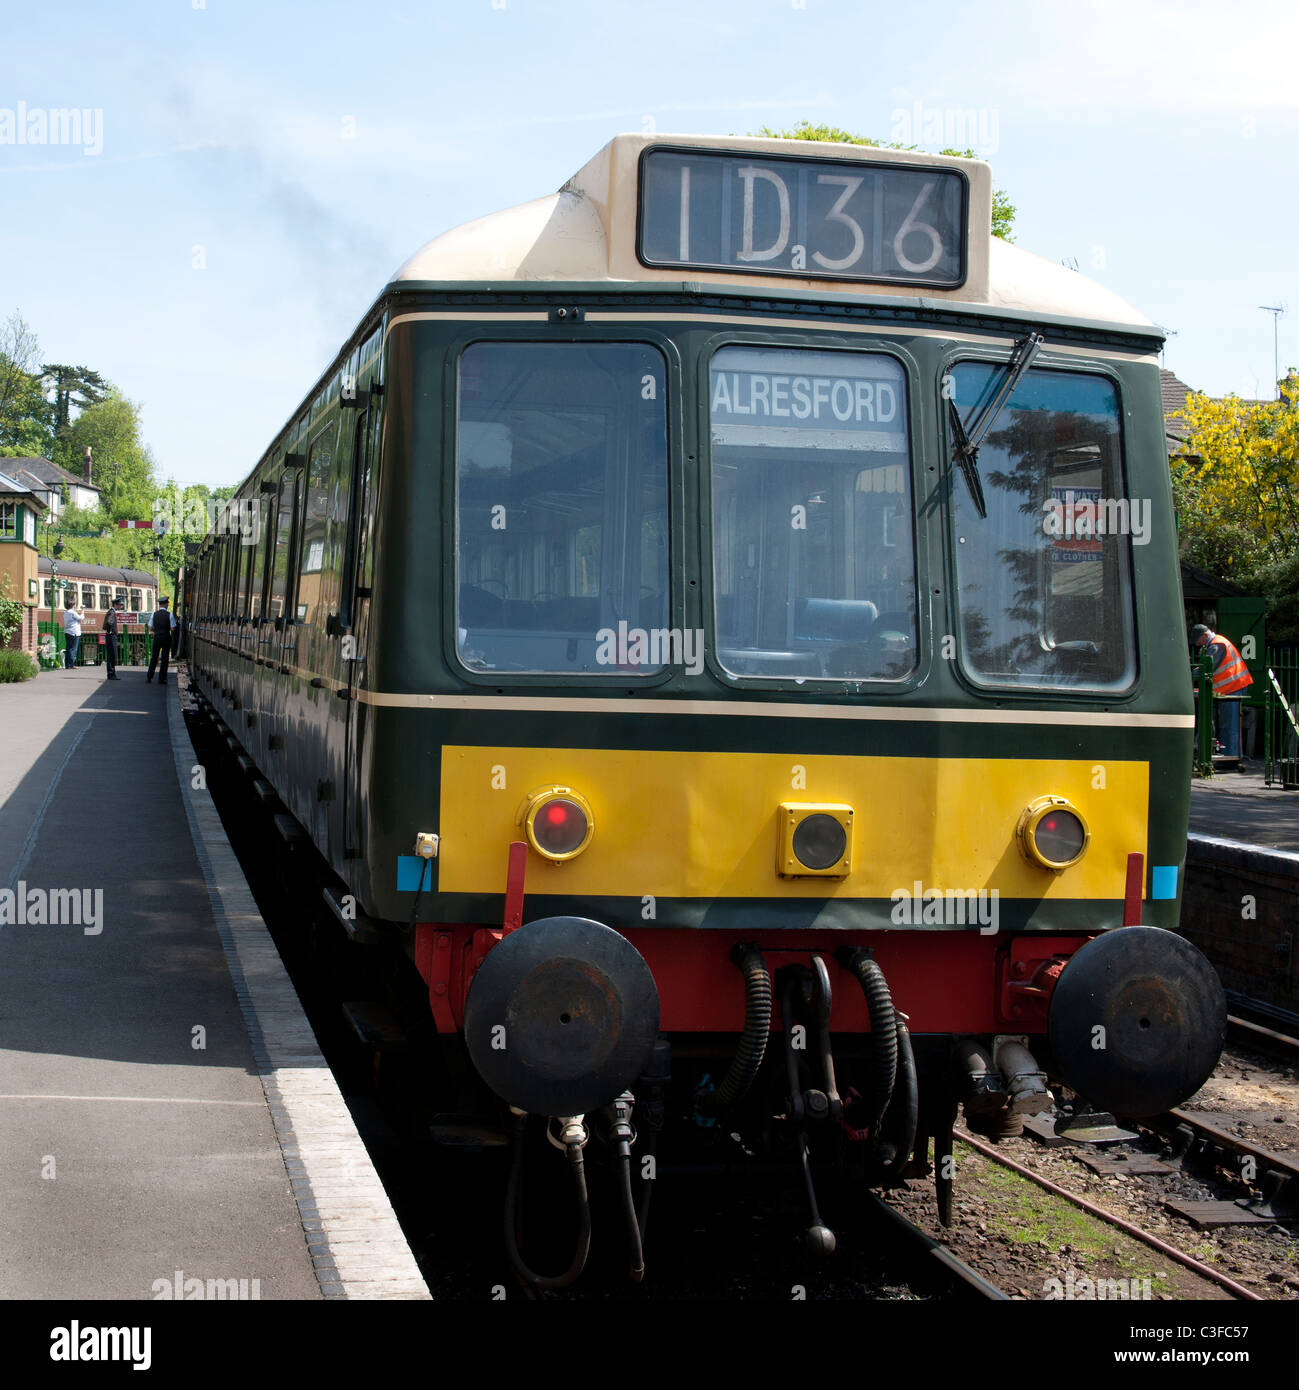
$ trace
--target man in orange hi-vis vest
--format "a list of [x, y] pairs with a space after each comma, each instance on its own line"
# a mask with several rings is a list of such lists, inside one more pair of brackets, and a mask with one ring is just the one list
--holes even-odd
[[1199, 623], [1191, 631], [1191, 641], [1197, 648], [1202, 649], [1207, 645], [1213, 662], [1213, 694], [1217, 696], [1237, 693], [1254, 683], [1244, 659], [1230, 640]]
[[[1212, 688], [1215, 701], [1222, 696], [1238, 695], [1254, 682], [1239, 651], [1231, 641], [1202, 624], [1196, 624], [1191, 631], [1191, 642], [1200, 651], [1207, 647], [1213, 662]], [[1215, 721], [1224, 752], [1230, 756], [1238, 756], [1242, 751], [1239, 736], [1240, 708], [1237, 701], [1229, 700], [1215, 706]]]

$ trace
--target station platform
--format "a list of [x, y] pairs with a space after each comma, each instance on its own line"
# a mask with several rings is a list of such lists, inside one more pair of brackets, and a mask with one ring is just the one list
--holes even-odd
[[1299, 960], [1294, 933], [1294, 903], [1299, 894], [1299, 791], [1284, 791], [1278, 782], [1267, 786], [1260, 762], [1245, 763], [1243, 771], [1222, 771], [1210, 779], [1192, 779], [1189, 827], [1180, 931], [1209, 957], [1227, 990], [1232, 1008], [1291, 1032], [1299, 1012]]
[[0, 686], [0, 1287], [0, 1299], [232, 1299], [429, 1298], [428, 1290], [245, 882], [202, 782], [180, 708], [175, 676], [162, 688], [137, 668], [121, 668], [115, 683], [94, 667], [44, 673], [27, 683]]
[[1211, 779], [1192, 779], [1189, 826], [1191, 833], [1274, 849], [1299, 852], [1299, 791], [1282, 790], [1279, 780], [1267, 787], [1261, 762], [1245, 761], [1242, 771], [1220, 771]]

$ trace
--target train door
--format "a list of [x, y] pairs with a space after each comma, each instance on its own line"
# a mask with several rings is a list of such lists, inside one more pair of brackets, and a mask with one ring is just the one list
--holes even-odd
[[343, 828], [345, 857], [358, 857], [364, 854], [366, 827], [360, 781], [366, 731], [364, 715], [357, 693], [367, 686], [368, 635], [373, 578], [374, 519], [380, 414], [378, 395], [373, 393], [356, 423], [351, 506], [339, 622], [342, 643], [343, 675], [347, 697], [344, 759]]
[[280, 481], [275, 561], [272, 590], [273, 619], [278, 638], [278, 667], [280, 674], [288, 674], [296, 664], [298, 637], [297, 584], [298, 576], [296, 558], [300, 539], [303, 481], [300, 455], [289, 455]]
[[[271, 715], [273, 708], [274, 679], [267, 676], [265, 669], [272, 654], [272, 645], [275, 638], [272, 589], [278, 520], [278, 514], [274, 510], [277, 494], [274, 470], [281, 465], [277, 456], [260, 484], [255, 514], [256, 530], [254, 585], [253, 638], [252, 653], [258, 691], [257, 712], [259, 716]], [[264, 720], [259, 717], [256, 736], [256, 747], [264, 752], [269, 731], [263, 729]]]

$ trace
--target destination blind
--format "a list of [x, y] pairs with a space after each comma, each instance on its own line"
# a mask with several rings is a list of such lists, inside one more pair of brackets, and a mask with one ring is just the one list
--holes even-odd
[[906, 453], [905, 397], [902, 371], [897, 361], [879, 354], [825, 353], [736, 348], [724, 349], [715, 356], [710, 373], [710, 410], [713, 444], [768, 448], [826, 449]]
[[966, 179], [955, 170], [848, 160], [753, 156], [657, 148], [646, 151], [641, 166], [639, 254], [646, 265], [710, 268], [739, 272], [899, 282], [936, 287], [956, 287], [964, 282], [966, 269]]

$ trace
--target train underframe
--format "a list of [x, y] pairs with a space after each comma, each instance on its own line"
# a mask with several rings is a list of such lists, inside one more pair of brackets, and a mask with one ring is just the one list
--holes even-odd
[[502, 928], [426, 923], [416, 926], [411, 946], [458, 1096], [433, 1126], [443, 1143], [477, 1143], [488, 1133], [515, 1145], [506, 1205], [513, 1210], [526, 1163], [555, 1162], [547, 1146], [528, 1142], [529, 1123], [568, 1157], [580, 1214], [577, 1256], [559, 1275], [537, 1275], [518, 1248], [518, 1221], [506, 1214], [506, 1240], [516, 1273], [537, 1288], [561, 1287], [579, 1276], [591, 1238], [584, 1149], [595, 1143], [622, 1206], [632, 1280], [644, 1273], [642, 1238], [658, 1162], [783, 1159], [800, 1175], [806, 1197], [805, 1245], [815, 1255], [835, 1250], [834, 1217], [817, 1195], [820, 1176], [848, 1176], [860, 1190], [933, 1175], [940, 1222], [952, 1218], [954, 1125], [961, 1110], [970, 1129], [996, 1138], [1020, 1132], [1026, 1117], [1052, 1111], [1063, 1082], [1075, 1113], [1096, 1107], [1135, 1117], [1156, 1113], [1194, 1093], [1217, 1061], [1221, 991], [1211, 967], [1177, 934], [1144, 926], [1088, 935], [792, 931], [740, 934], [655, 928], [616, 932], [590, 919], [557, 916], [515, 926], [508, 901]]

